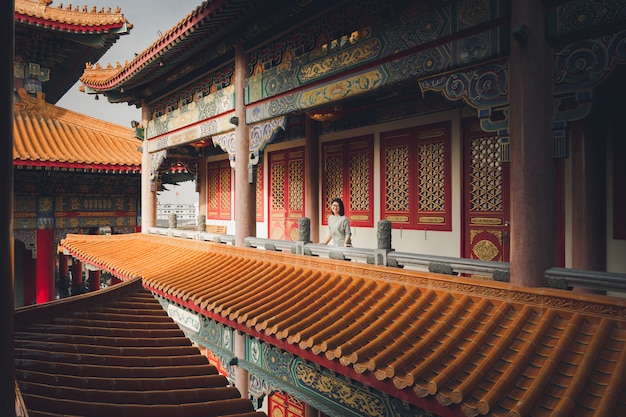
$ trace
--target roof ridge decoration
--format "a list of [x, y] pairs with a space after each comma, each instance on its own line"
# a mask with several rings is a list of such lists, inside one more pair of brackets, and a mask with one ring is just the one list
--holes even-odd
[[93, 6], [89, 10], [87, 5], [83, 5], [81, 9], [78, 5], [74, 6], [70, 3], [64, 8], [63, 2], [56, 7], [51, 7], [53, 0], [15, 0], [15, 10], [16, 18], [20, 18], [26, 20], [32, 19], [37, 21], [36, 24], [42, 24], [41, 20], [50, 23], [54, 22], [69, 25], [102, 27], [108, 29], [107, 26], [113, 25], [126, 24], [128, 29], [132, 29], [132, 24], [128, 23], [121, 12], [121, 8], [118, 5], [114, 10], [102, 8], [98, 11], [97, 6]]
[[83, 84], [80, 90], [84, 92], [88, 89], [93, 89], [96, 94], [96, 89], [105, 90], [131, 77], [137, 69], [156, 61], [163, 53], [171, 48], [171, 44], [177, 40], [183, 34], [189, 32], [193, 33], [195, 27], [216, 9], [220, 5], [210, 3], [205, 1], [181, 20], [173, 27], [167, 31], [154, 42], [137, 55], [129, 62], [127, 61], [123, 67], [117, 68], [115, 73], [108, 71], [96, 65], [86, 68], [80, 80]]

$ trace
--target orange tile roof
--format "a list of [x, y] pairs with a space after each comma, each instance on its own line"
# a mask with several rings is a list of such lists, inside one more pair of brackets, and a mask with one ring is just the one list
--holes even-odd
[[18, 90], [19, 98], [14, 105], [14, 132], [13, 155], [14, 165], [31, 166], [47, 166], [63, 168], [76, 168], [94, 170], [104, 170], [137, 172], [141, 170], [142, 153], [138, 150], [142, 142], [133, 138], [133, 130], [71, 111], [45, 102], [42, 97], [33, 97], [27, 94], [24, 89]]
[[237, 388], [228, 386], [227, 378], [220, 375], [167, 314], [153, 295], [142, 287], [139, 279], [98, 292], [18, 309], [15, 313], [15, 369], [16, 379], [30, 417], [63, 415], [104, 417], [117, 416], [219, 416], [260, 417], [266, 414], [254, 412], [251, 401], [243, 398]]
[[502, 283], [347, 262], [145, 234], [109, 236], [68, 235], [59, 245], [77, 258], [127, 279], [142, 277], [144, 286], [160, 296], [354, 379], [432, 411], [444, 408], [454, 415], [563, 416], [626, 416], [626, 299], [545, 288], [524, 288]]
[[63, 9], [63, 2], [54, 7], [49, 7], [53, 0], [15, 0], [15, 18], [23, 23], [27, 22], [39, 26], [43, 25], [59, 30], [63, 30], [71, 32], [83, 32], [91, 34], [95, 33], [106, 32], [126, 24], [128, 29], [132, 28], [132, 24], [127, 22], [119, 7], [112, 11], [110, 7], [105, 10], [103, 6], [99, 11], [94, 5], [89, 10], [85, 4], [81, 7], [75, 5], [73, 9], [71, 2]]

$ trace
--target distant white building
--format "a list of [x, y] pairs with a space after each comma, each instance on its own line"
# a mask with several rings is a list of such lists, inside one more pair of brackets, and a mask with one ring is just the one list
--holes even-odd
[[193, 203], [159, 203], [156, 208], [157, 226], [162, 227], [168, 227], [169, 223], [170, 214], [176, 214], [178, 227], [184, 226], [195, 225], [199, 211], [198, 201]]

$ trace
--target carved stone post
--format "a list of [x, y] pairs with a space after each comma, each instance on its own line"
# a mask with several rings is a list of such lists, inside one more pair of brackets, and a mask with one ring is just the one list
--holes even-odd
[[378, 249], [392, 250], [391, 241], [391, 222], [387, 220], [382, 220], [378, 222], [377, 236], [378, 244]]
[[206, 231], [206, 216], [204, 215], [198, 215], [197, 220], [196, 230], [199, 231], [203, 232]]
[[306, 242], [307, 243], [311, 242], [310, 238], [311, 234], [311, 223], [310, 219], [306, 217], [303, 217], [298, 220], [298, 230], [299, 236], [298, 241]]

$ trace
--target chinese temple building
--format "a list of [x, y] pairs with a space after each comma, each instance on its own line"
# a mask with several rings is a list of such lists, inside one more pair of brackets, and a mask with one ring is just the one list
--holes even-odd
[[86, 282], [90, 282], [92, 290], [100, 287], [99, 273], [88, 274], [78, 262], [67, 266], [67, 258], [57, 257], [56, 250], [59, 241], [69, 233], [133, 233], [140, 230], [140, 196], [141, 142], [135, 138], [133, 130], [61, 108], [54, 105], [76, 81], [89, 61], [99, 59], [118, 39], [132, 28], [119, 10], [97, 10], [61, 5], [52, 7], [49, 1], [16, 0], [15, 5], [15, 36], [13, 129], [15, 276], [15, 302], [17, 306], [45, 302], [84, 289]]
[[[261, 411], [271, 416], [336, 417], [387, 416], [626, 416], [626, 192], [625, 138], [626, 48], [626, 1], [572, 0], [422, 0], [257, 1], [213, 0], [204, 2], [124, 65], [113, 67], [90, 62], [80, 78], [84, 92], [142, 108], [142, 119], [135, 132], [142, 140], [141, 233], [96, 236], [72, 233], [59, 242], [58, 251], [71, 259], [150, 292], [180, 329], [208, 358], [213, 372], [221, 374]], [[156, 227], [156, 193], [176, 166], [197, 184], [201, 222], [195, 231]], [[331, 199], [342, 197], [351, 226], [353, 248], [320, 246], [327, 235]], [[556, 289], [548, 277], [556, 271], [598, 282], [590, 287], [566, 284]], [[75, 321], [62, 331], [69, 337], [84, 330]], [[106, 404], [109, 393], [97, 392], [93, 401]], [[417, 258], [426, 262], [426, 270], [408, 267]], [[28, 397], [29, 378], [17, 382]], [[230, 233], [206, 233], [209, 227], [222, 227]], [[181, 408], [195, 401], [179, 394]], [[25, 376], [29, 370], [16, 360], [16, 369]]]

